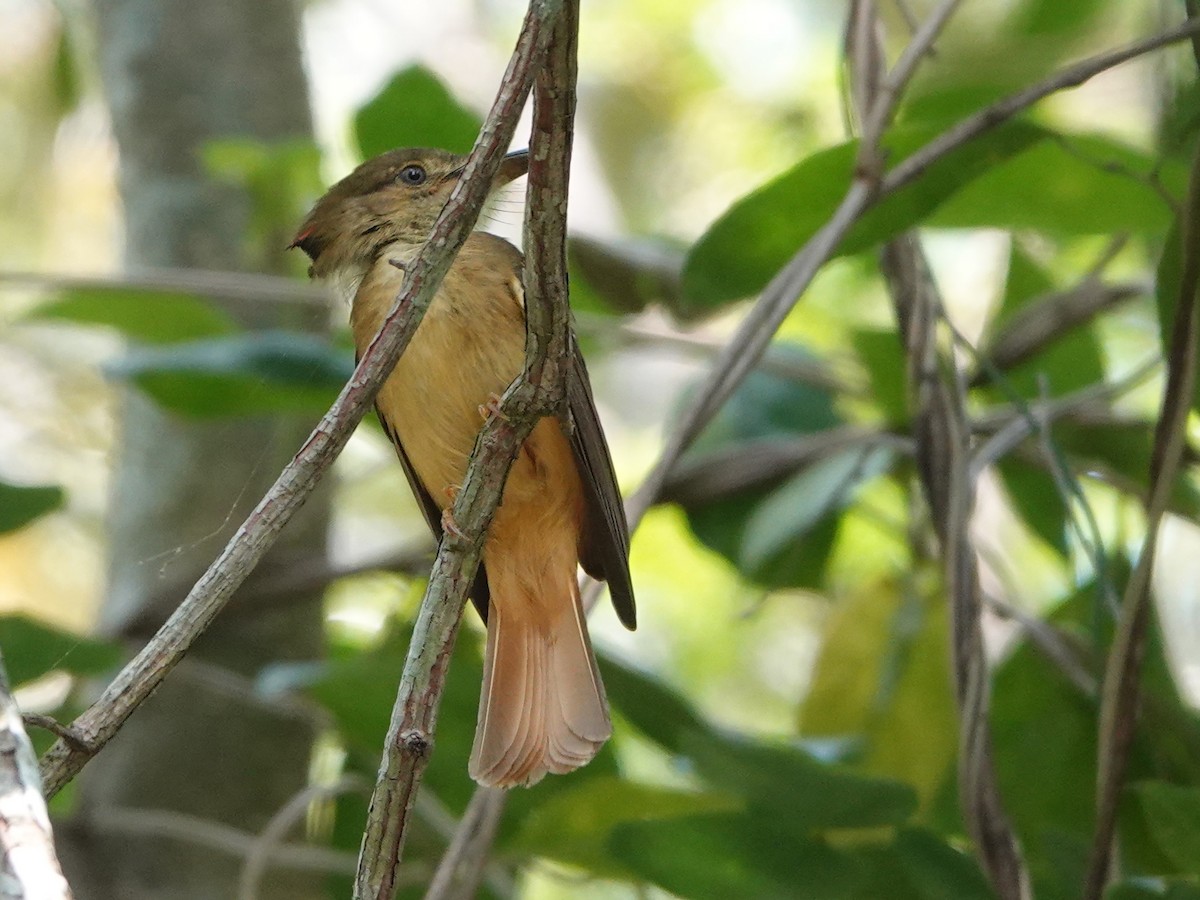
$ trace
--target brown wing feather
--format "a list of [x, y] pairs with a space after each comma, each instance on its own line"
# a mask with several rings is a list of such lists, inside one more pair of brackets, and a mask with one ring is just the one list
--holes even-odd
[[582, 567], [590, 576], [607, 581], [614, 607], [622, 623], [630, 630], [636, 629], [636, 607], [629, 570], [629, 533], [627, 521], [611, 458], [595, 406], [585, 362], [572, 335], [572, 365], [568, 373], [567, 395], [572, 424], [570, 443], [584, 484], [586, 507], [584, 527], [579, 549]]
[[[442, 535], [442, 511], [428, 491], [424, 487], [417, 476], [398, 436], [381, 412], [376, 408], [377, 416], [393, 445], [411, 489], [436, 540], [440, 542]], [[471, 601], [486, 624], [490, 596], [485, 568], [482, 561], [479, 565], [471, 591]]]

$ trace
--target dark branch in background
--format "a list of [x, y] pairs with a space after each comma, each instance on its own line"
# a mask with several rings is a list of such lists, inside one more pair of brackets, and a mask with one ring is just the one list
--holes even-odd
[[[71, 724], [98, 751], [115, 735], [130, 714], [151, 694], [223, 608], [338, 456], [413, 334], [455, 254], [472, 229], [499, 163], [511, 140], [517, 117], [526, 97], [539, 29], [523, 29], [508, 73], [460, 182], [440, 215], [424, 251], [409, 270], [402, 291], [379, 334], [365, 352], [350, 381], [297, 454], [217, 558], [152, 640], [127, 664], [93, 705]], [[52, 796], [83, 767], [94, 754], [59, 740], [41, 760], [47, 795]]]
[[971, 375], [969, 386], [976, 387], [989, 381], [994, 371], [1008, 371], [1041, 352], [1051, 343], [1101, 314], [1129, 300], [1148, 294], [1152, 288], [1148, 285], [1129, 283], [1105, 284], [1090, 276], [1068, 290], [1058, 292], [1036, 299], [1013, 316], [995, 336], [978, 353], [989, 360], [990, 366]]
[[49, 817], [43, 797], [36, 755], [23, 726], [21, 714], [12, 696], [2, 658], [0, 658], [0, 894], [7, 900], [70, 900], [72, 893], [58, 863]]
[[[1004, 809], [993, 764], [988, 709], [989, 675], [981, 628], [981, 594], [974, 548], [969, 535], [975, 483], [969, 474], [971, 433], [967, 421], [965, 389], [950, 353], [944, 360], [938, 348], [937, 326], [942, 316], [941, 301], [916, 234], [909, 232], [886, 243], [880, 261], [895, 311], [899, 336], [904, 351], [916, 464], [938, 543], [951, 624], [950, 648], [959, 717], [958, 778], [963, 818], [983, 868], [996, 894], [1004, 900], [1025, 900], [1032, 892], [1016, 835]], [[879, 82], [853, 86], [859, 120], [864, 122], [859, 168], [863, 172], [881, 163], [872, 154], [878, 152], [880, 134], [899, 98], [891, 86], [898, 78], [890, 76]], [[846, 44], [852, 72], [869, 72], [886, 64], [873, 0], [858, 0], [853, 6], [855, 28]], [[918, 32], [930, 42], [957, 4], [946, 0]], [[918, 55], [906, 52], [894, 71], [903, 85], [909, 77]]]
[[487, 860], [504, 810], [506, 793], [498, 788], [478, 787], [474, 793], [454, 833], [450, 844], [443, 856], [425, 894], [425, 900], [472, 900], [477, 894]]
[[293, 279], [268, 274], [211, 271], [187, 269], [157, 268], [152, 270], [129, 272], [116, 276], [81, 276], [24, 272], [0, 272], [0, 285], [64, 291], [104, 291], [175, 292], [209, 298], [253, 303], [274, 302], [294, 305], [301, 304], [325, 311], [329, 307], [328, 291], [319, 285], [299, 283]]
[[[522, 37], [531, 32], [549, 41], [542, 66], [536, 53], [529, 69], [537, 71], [531, 141], [524, 242], [526, 255], [524, 278], [527, 334], [525, 371], [503, 395], [500, 415], [490, 417], [481, 430], [452, 512], [459, 533], [445, 532], [415, 626], [391, 719], [377, 782], [371, 801], [355, 885], [355, 900], [391, 900], [410, 816], [422, 774], [431, 752], [438, 707], [463, 607], [478, 566], [487, 529], [500, 499], [510, 466], [538, 419], [563, 411], [572, 342], [568, 301], [565, 240], [567, 191], [575, 97], [575, 41], [578, 13], [573, 3], [533, 2], [530, 7]], [[514, 78], [511, 65], [506, 84]]]
[[1187, 426], [1197, 372], [1197, 309], [1200, 286], [1200, 148], [1193, 161], [1186, 206], [1181, 216], [1182, 268], [1167, 361], [1167, 376], [1150, 465], [1149, 494], [1146, 500], [1146, 538], [1123, 597], [1119, 626], [1108, 656], [1102, 691], [1097, 771], [1097, 821], [1083, 897], [1087, 900], [1099, 900], [1110, 878], [1118, 801], [1123, 785], [1137, 718], [1141, 671], [1150, 623], [1151, 576], [1160, 527], [1185, 457]]
[[907, 359], [907, 378], [914, 411], [913, 422], [917, 468], [939, 543], [951, 616], [951, 647], [960, 732], [958, 760], [960, 797], [964, 819], [993, 888], [1004, 900], [1021, 900], [1032, 895], [1015, 833], [1002, 805], [993, 763], [988, 712], [989, 675], [981, 628], [980, 588], [974, 549], [969, 536], [975, 485], [970, 473], [970, 435], [966, 424], [964, 386], [950, 359], [943, 359], [937, 348], [937, 324], [943, 312], [917, 238], [908, 235], [890, 242], [883, 251], [883, 268], [893, 300]]

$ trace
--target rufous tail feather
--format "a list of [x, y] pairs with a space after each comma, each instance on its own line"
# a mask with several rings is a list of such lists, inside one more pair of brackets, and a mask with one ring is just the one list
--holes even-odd
[[588, 636], [578, 589], [573, 576], [570, 580], [571, 602], [562, 604], [557, 618], [550, 623], [530, 613], [533, 604], [513, 606], [513, 598], [495, 592], [489, 612], [482, 691], [476, 734], [469, 767], [470, 776], [480, 784], [503, 788], [537, 783], [546, 773], [564, 774], [589, 762], [612, 733], [604, 692]]

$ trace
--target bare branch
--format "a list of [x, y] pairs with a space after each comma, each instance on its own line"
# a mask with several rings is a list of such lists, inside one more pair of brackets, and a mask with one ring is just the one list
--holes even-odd
[[[108, 807], [90, 814], [85, 827], [109, 834], [117, 833], [131, 837], [165, 838], [202, 846], [235, 858], [245, 859], [254, 852], [256, 837], [254, 833], [219, 822], [171, 810], [127, 807]], [[354, 859], [351, 854], [321, 846], [295, 843], [278, 843], [269, 848], [269, 864], [274, 867], [302, 871], [351, 875], [354, 870]], [[413, 883], [419, 883], [428, 873], [407, 872]]]
[[300, 283], [292, 279], [268, 274], [163, 268], [122, 273], [115, 276], [81, 276], [56, 273], [0, 272], [0, 286], [24, 286], [56, 291], [123, 291], [177, 293], [250, 303], [266, 302], [307, 305], [317, 309], [328, 309], [331, 295], [321, 285]]
[[480, 787], [475, 791], [455, 831], [450, 845], [442, 858], [426, 893], [425, 900], [469, 900], [476, 895], [504, 808], [506, 795], [504, 791], [496, 788]]
[[566, 289], [565, 215], [575, 96], [575, 54], [577, 11], [573, 2], [553, 3], [534, 0], [524, 28], [549, 38], [545, 61], [536, 78], [525, 230], [526, 263], [524, 280], [527, 335], [525, 371], [503, 395], [501, 416], [491, 416], [481, 431], [452, 513], [458, 533], [445, 532], [415, 626], [393, 711], [375, 790], [372, 796], [355, 885], [356, 900], [390, 900], [419, 783], [430, 753], [445, 675], [465, 600], [479, 563], [487, 528], [499, 503], [507, 473], [521, 445], [541, 417], [558, 412], [565, 401], [565, 378], [571, 350], [570, 317]]
[[365, 780], [356, 776], [348, 776], [331, 785], [310, 785], [295, 794], [271, 819], [249, 846], [239, 880], [238, 900], [257, 900], [261, 882], [271, 863], [273, 854], [282, 845], [287, 835], [305, 815], [309, 807], [315, 800], [347, 793], [365, 791], [367, 787]]

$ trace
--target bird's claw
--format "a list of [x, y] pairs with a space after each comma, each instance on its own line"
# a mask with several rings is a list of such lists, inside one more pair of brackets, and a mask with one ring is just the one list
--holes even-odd
[[506, 422], [510, 422], [508, 418], [501, 408], [501, 397], [494, 393], [490, 393], [486, 403], [479, 405], [478, 410], [481, 417], [486, 421], [490, 416], [494, 416]]
[[456, 525], [451, 508], [443, 510], [441, 522], [442, 528], [444, 532], [452, 535], [459, 539], [464, 539], [466, 534]]

